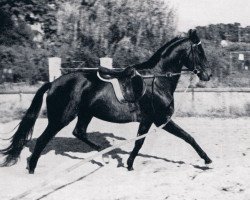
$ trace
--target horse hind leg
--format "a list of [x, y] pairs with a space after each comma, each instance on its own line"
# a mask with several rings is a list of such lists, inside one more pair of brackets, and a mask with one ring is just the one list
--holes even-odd
[[80, 140], [87, 144], [92, 148], [98, 151], [100, 151], [102, 149], [101, 146], [100, 146], [89, 140], [87, 133], [86, 134], [87, 127], [91, 120], [93, 116], [92, 116], [88, 114], [79, 114], [77, 123], [73, 132], [73, 135]]
[[[35, 167], [36, 169], [37, 162], [43, 150], [48, 143], [61, 129], [67, 125], [76, 117], [79, 104], [80, 104], [82, 91], [88, 86], [85, 79], [73, 79], [70, 81], [68, 81], [64, 86], [62, 82], [61, 90], [60, 88], [55, 86], [47, 95], [47, 108], [48, 122], [49, 122], [47, 127], [43, 133], [37, 140], [34, 151], [31, 156], [28, 163], [28, 168], [30, 173], [34, 173]], [[70, 98], [65, 98], [67, 96]]]
[[50, 112], [48, 114], [48, 124], [46, 128], [40, 137], [38, 137], [34, 150], [31, 156], [28, 161], [28, 165], [27, 167], [29, 171], [30, 174], [33, 174], [37, 164], [37, 162], [42, 152], [51, 139], [63, 128], [67, 125], [74, 119], [76, 115], [74, 114], [73, 109], [69, 111], [68, 110], [67, 114], [57, 113], [57, 115], [51, 115], [51, 109]]
[[38, 137], [34, 150], [32, 154], [28, 160], [28, 164], [27, 169], [28, 169], [30, 174], [33, 174], [35, 170], [38, 160], [42, 152], [51, 139], [65, 126], [58, 127], [60, 126], [55, 126], [54, 124], [50, 123], [49, 123], [45, 130], [40, 137]]

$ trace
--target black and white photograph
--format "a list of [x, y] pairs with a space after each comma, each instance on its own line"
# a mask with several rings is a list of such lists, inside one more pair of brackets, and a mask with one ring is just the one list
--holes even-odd
[[250, 200], [250, 0], [0, 0], [0, 200]]

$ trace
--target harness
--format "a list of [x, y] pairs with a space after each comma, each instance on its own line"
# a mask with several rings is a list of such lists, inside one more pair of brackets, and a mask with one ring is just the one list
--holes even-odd
[[[144, 79], [152, 79], [151, 86], [151, 96], [150, 94], [151, 102], [151, 107], [154, 115], [156, 114], [156, 110], [154, 106], [155, 88], [155, 82], [156, 78], [171, 78], [177, 76], [179, 76], [184, 73], [191, 71], [192, 74], [197, 74], [201, 72], [198, 68], [198, 63], [196, 58], [194, 54], [195, 54], [194, 48], [195, 48], [202, 43], [200, 42], [196, 44], [191, 44], [189, 48], [188, 58], [192, 55], [192, 70], [188, 69], [182, 69], [180, 73], [170, 72], [166, 72], [165, 74], [161, 74], [143, 75], [133, 68], [117, 69], [107, 69], [102, 67], [97, 71], [97, 75], [100, 80], [111, 83], [118, 101], [121, 103], [127, 103], [132, 117], [132, 121], [137, 121], [141, 113], [139, 104], [139, 100], [143, 97], [146, 92], [146, 87]], [[170, 93], [169, 106], [173, 100]]]
[[[33, 191], [37, 192], [37, 188], [39, 188], [39, 192], [41, 192], [41, 189], [45, 189], [49, 190], [49, 194], [52, 192], [50, 191], [56, 188], [57, 189], [61, 188], [64, 186], [69, 184], [62, 185], [61, 182], [53, 185], [54, 186], [48, 185], [52, 182], [62, 177], [66, 174], [71, 172], [90, 161], [99, 156], [102, 156], [107, 153], [113, 150], [122, 146], [141, 139], [145, 138], [150, 135], [155, 134], [156, 130], [155, 128], [154, 130], [142, 135], [124, 141], [118, 144], [115, 144], [95, 154], [90, 156], [85, 159], [80, 161], [76, 164], [72, 165], [56, 175], [51, 177], [40, 184], [38, 186], [31, 189], [27, 190], [19, 195], [11, 199], [16, 200], [29, 196]], [[163, 75], [158, 75], [144, 76], [144, 78], [154, 78], [154, 79], [158, 77], [171, 77], [179, 75], [181, 75], [181, 73], [173, 73], [169, 72]], [[194, 67], [192, 71], [192, 75], [200, 73], [199, 72], [199, 70], [195, 68], [196, 66], [194, 62], [193, 64]], [[159, 129], [163, 128], [171, 119], [171, 115], [165, 123], [158, 127], [158, 129]], [[100, 169], [101, 167], [92, 172], [85, 176], [83, 177], [86, 177]], [[183, 93], [184, 95], [187, 91], [189, 87], [189, 84]], [[94, 68], [88, 68], [91, 70], [97, 70]], [[46, 195], [42, 196], [39, 196], [39, 199], [45, 196]], [[192, 76], [191, 75], [190, 81], [192, 80]], [[197, 44], [196, 45], [200, 45], [200, 42]], [[191, 46], [191, 51], [193, 52], [192, 48]], [[191, 71], [189, 70], [184, 70], [187, 71]]]
[[118, 101], [121, 103], [127, 103], [129, 107], [131, 114], [133, 117], [133, 121], [137, 121], [137, 115], [140, 114], [140, 107], [137, 102], [143, 97], [146, 91], [146, 87], [143, 79], [152, 79], [151, 88], [151, 106], [155, 115], [155, 110], [153, 101], [154, 101], [155, 82], [156, 78], [171, 78], [175, 76], [179, 76], [184, 73], [191, 71], [192, 74], [198, 74], [202, 70], [198, 69], [198, 62], [195, 56], [195, 48], [199, 45], [201, 45], [201, 41], [196, 44], [190, 44], [189, 50], [188, 57], [192, 56], [192, 70], [188, 69], [182, 69], [180, 73], [171, 72], [167, 72], [163, 74], [142, 75], [136, 70], [132, 68], [132, 74], [131, 72], [131, 68], [119, 69], [109, 69], [101, 67], [97, 72], [97, 75], [100, 80], [111, 83]]
[[[165, 77], [170, 78], [176, 76], [180, 76], [184, 70], [185, 71], [191, 72], [190, 82], [190, 84], [193, 78], [192, 74], [193, 75], [200, 73], [200, 70], [196, 67], [198, 66], [197, 62], [198, 63], [194, 55], [194, 48], [195, 48], [199, 45], [201, 45], [201, 41], [200, 41], [196, 44], [191, 44], [189, 48], [190, 48], [188, 55], [189, 58], [191, 53], [192, 57], [192, 61], [193, 59], [192, 65], [193, 69], [192, 71], [190, 69], [182, 69], [180, 73], [167, 72], [167, 73], [163, 75], [157, 74], [159, 75], [152, 75], [144, 76], [144, 78], [153, 78], [151, 88], [151, 104], [153, 111], [154, 115], [156, 113], [155, 110], [153, 100], [154, 102], [154, 95], [155, 79], [158, 77]], [[185, 94], [187, 90], [189, 86], [189, 84], [185, 91]], [[166, 125], [165, 123], [164, 125]]]

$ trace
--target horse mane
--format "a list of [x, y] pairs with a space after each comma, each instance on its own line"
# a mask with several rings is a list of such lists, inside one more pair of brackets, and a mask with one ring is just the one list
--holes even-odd
[[183, 37], [185, 38], [179, 38], [179, 40], [175, 41], [168, 46], [161, 55], [162, 58], [166, 57], [168, 55], [178, 46], [182, 43], [190, 39], [187, 37]]
[[137, 64], [133, 66], [132, 67], [136, 69], [149, 69], [155, 67], [157, 63], [158, 63], [161, 58], [162, 54], [167, 47], [168, 49], [168, 46], [170, 46], [174, 43], [181, 39], [182, 38], [178, 36], [176, 37], [171, 40], [167, 42], [152, 55], [147, 61]]

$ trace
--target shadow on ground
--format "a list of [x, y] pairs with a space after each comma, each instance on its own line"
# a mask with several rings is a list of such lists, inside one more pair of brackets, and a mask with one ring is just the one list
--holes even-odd
[[[54, 137], [47, 145], [42, 154], [43, 155], [44, 155], [51, 151], [55, 151], [55, 154], [59, 154], [60, 155], [69, 157], [73, 159], [83, 159], [83, 158], [75, 156], [70, 155], [69, 153], [86, 153], [90, 152], [95, 151], [95, 150], [76, 138], [60, 137]], [[88, 136], [91, 141], [103, 147], [103, 149], [107, 148], [111, 146], [110, 140], [114, 140], [114, 141], [119, 143], [119, 141], [126, 140], [126, 138], [116, 136], [112, 133], [108, 133], [92, 132], [93, 133], [88, 133]], [[117, 160], [118, 164], [117, 167], [124, 167], [124, 163], [121, 156], [119, 155], [128, 155], [131, 153], [118, 148], [108, 153], [112, 158]], [[185, 162], [181, 161], [176, 161], [156, 156], [145, 154], [143, 154], [139, 153], [138, 156], [146, 158], [150, 158], [164, 161], [169, 163], [180, 164], [178, 165], [186, 164]], [[33, 139], [26, 144], [26, 146], [30, 149], [28, 150], [33, 153], [36, 142], [37, 139]], [[196, 165], [191, 165], [195, 168], [202, 170], [207, 170], [208, 168], [204, 168], [200, 166]], [[94, 162], [91, 162], [96, 164], [101, 165], [100, 163], [93, 161]]]

